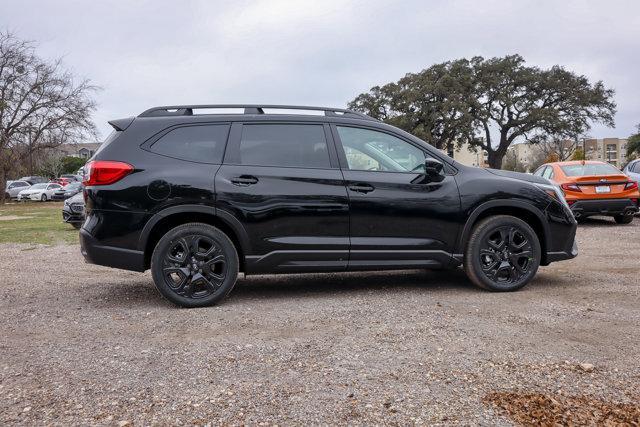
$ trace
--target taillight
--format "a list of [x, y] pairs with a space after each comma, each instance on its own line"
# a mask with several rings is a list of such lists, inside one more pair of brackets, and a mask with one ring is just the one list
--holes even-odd
[[577, 192], [581, 192], [581, 191], [580, 187], [576, 184], [570, 183], [565, 183], [561, 185], [561, 187], [563, 190], [567, 190]]
[[133, 166], [125, 162], [113, 161], [105, 161], [98, 160], [88, 162], [85, 166], [85, 171], [83, 181], [84, 186], [90, 186], [107, 185], [115, 183], [130, 173], [134, 170]]
[[631, 190], [638, 189], [638, 183], [635, 181], [629, 181], [625, 186], [625, 190]]

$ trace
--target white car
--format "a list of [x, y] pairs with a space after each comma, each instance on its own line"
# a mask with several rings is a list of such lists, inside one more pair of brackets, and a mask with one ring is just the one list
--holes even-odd
[[44, 201], [51, 200], [54, 192], [62, 187], [61, 185], [54, 183], [40, 183], [32, 186], [27, 189], [20, 192], [17, 199], [20, 201], [29, 200]]

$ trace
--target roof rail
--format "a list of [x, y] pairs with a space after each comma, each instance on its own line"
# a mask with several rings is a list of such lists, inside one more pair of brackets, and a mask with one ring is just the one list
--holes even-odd
[[[264, 109], [296, 110], [323, 111], [325, 116], [337, 116], [348, 117], [378, 121], [375, 119], [362, 113], [346, 109], [323, 107], [288, 105], [245, 104], [212, 104], [210, 105], [187, 105], [165, 106], [150, 108], [139, 115], [139, 117], [185, 116], [189, 116], [194, 115], [194, 110], [203, 109], [244, 109], [244, 114], [251, 115], [256, 115], [265, 114]], [[219, 113], [223, 115], [229, 113]]]

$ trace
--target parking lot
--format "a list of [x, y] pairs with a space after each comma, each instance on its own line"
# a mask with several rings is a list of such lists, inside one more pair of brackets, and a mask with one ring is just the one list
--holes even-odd
[[262, 424], [348, 423], [353, 424], [500, 424], [563, 421], [563, 417], [594, 422], [640, 420], [640, 358], [637, 354], [640, 340], [640, 218], [629, 226], [618, 226], [609, 219], [591, 219], [578, 229], [579, 258], [542, 268], [532, 284], [517, 293], [489, 293], [472, 287], [461, 270], [436, 272], [413, 271], [346, 274], [249, 277], [240, 280], [228, 300], [219, 306], [195, 310], [178, 309], [163, 300], [155, 290], [150, 276], [84, 264], [77, 244], [41, 245], [9, 243], [0, 244], [0, 311], [3, 321], [0, 349], [0, 419], [2, 423], [43, 424]]

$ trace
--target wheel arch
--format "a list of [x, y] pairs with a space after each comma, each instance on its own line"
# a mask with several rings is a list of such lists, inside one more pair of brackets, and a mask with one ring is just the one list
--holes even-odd
[[515, 200], [492, 200], [484, 203], [474, 209], [466, 221], [457, 243], [456, 248], [456, 257], [461, 261], [464, 253], [466, 244], [475, 225], [480, 221], [490, 216], [497, 215], [510, 215], [523, 220], [533, 228], [540, 242], [542, 259], [541, 260], [541, 265], [547, 265], [547, 245], [550, 240], [548, 224], [542, 211], [529, 203]]
[[138, 243], [138, 249], [144, 252], [144, 268], [149, 269], [153, 250], [162, 236], [169, 230], [185, 223], [200, 222], [214, 226], [224, 232], [232, 241], [238, 253], [240, 271], [244, 271], [245, 261], [245, 254], [250, 253], [250, 243], [244, 227], [232, 215], [210, 206], [196, 205], [183, 205], [165, 209], [153, 215], [142, 230]]

